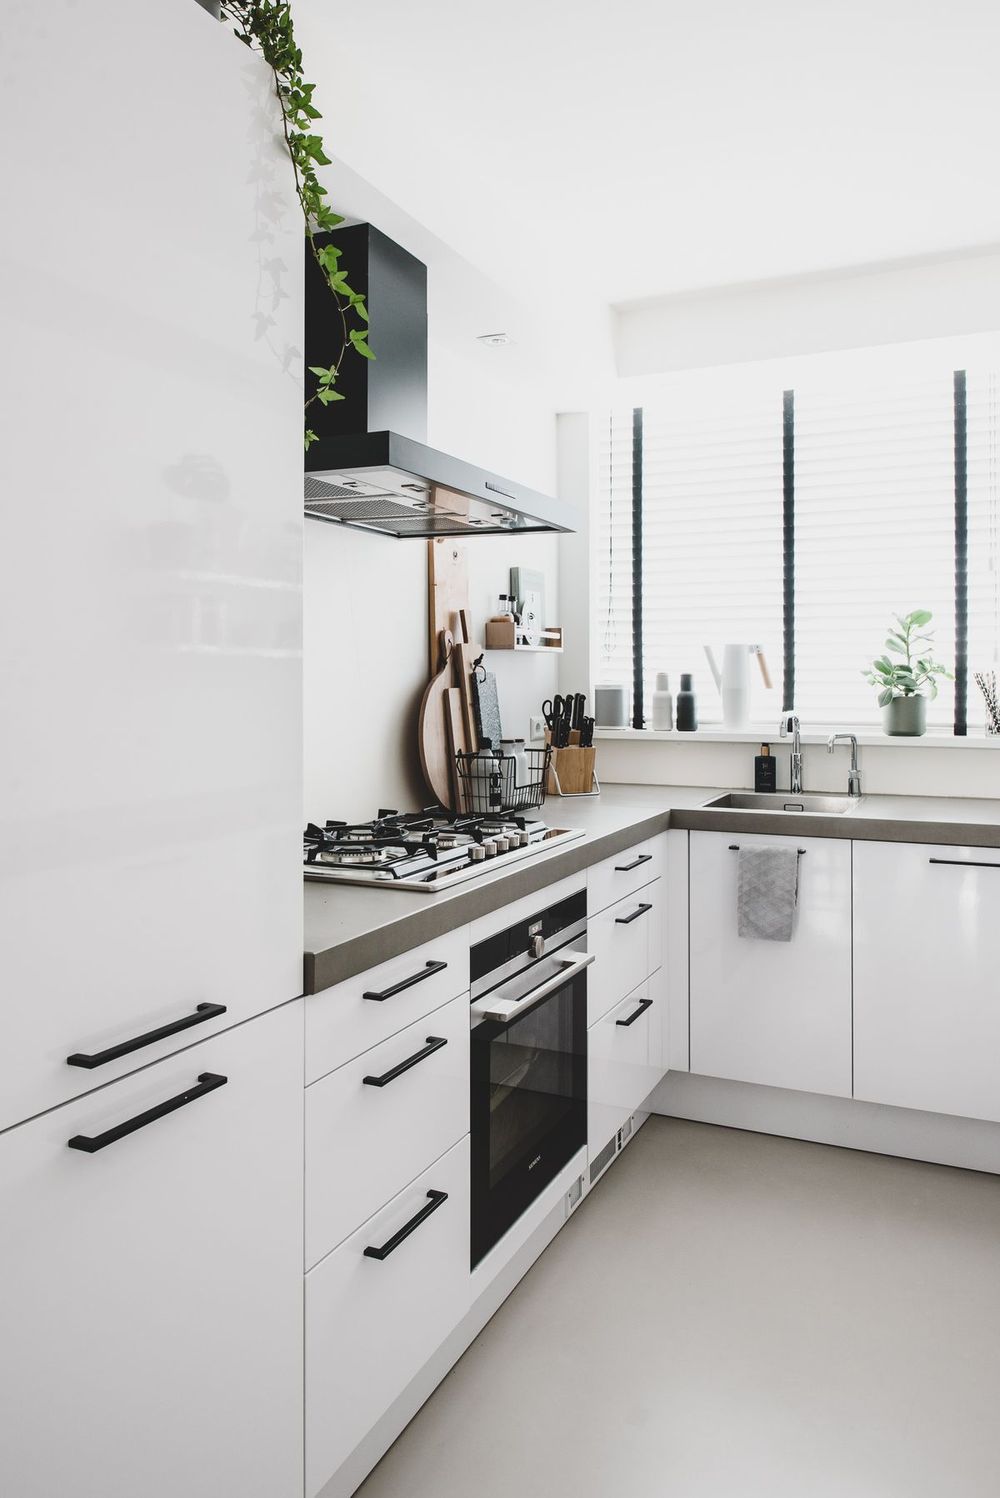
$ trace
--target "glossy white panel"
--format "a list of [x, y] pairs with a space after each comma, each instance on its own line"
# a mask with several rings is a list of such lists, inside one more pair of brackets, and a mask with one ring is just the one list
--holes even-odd
[[[690, 833], [690, 1064], [692, 1072], [845, 1097], [851, 1094], [851, 843], [841, 840], [707, 832]], [[806, 850], [800, 862], [798, 906], [793, 938], [788, 944], [737, 937], [737, 856], [730, 844], [792, 846]]]
[[[0, 1343], [0, 1470], [10, 1498], [213, 1498], [299, 1498], [302, 1480], [302, 1214], [301, 1007], [292, 1003], [7, 1132], [0, 1139]], [[205, 1073], [226, 1077], [226, 1083], [93, 1154], [67, 1149], [70, 1137], [98, 1135], [196, 1086]]]
[[639, 1107], [660, 1080], [662, 1072], [659, 1066], [662, 986], [644, 983], [588, 1029], [588, 1154], [591, 1162], [630, 1114]]
[[854, 1006], [855, 1096], [868, 1101], [1000, 1122], [1000, 852], [988, 849], [868, 843], [854, 844], [855, 1001]]
[[596, 958], [588, 974], [588, 1020], [591, 1024], [648, 978], [655, 967], [660, 965], [662, 948], [663, 880], [656, 879], [588, 919], [588, 949]]
[[[300, 992], [301, 616], [300, 242], [266, 69], [192, 2], [105, 0], [98, 21], [90, 7], [57, 0], [8, 7], [0, 98], [5, 230], [0, 247], [0, 396], [7, 421], [0, 451], [0, 701], [0, 964], [5, 996], [0, 1023], [0, 1124], [9, 1124], [135, 1065], [132, 1058], [92, 1074], [65, 1067], [65, 1054], [114, 1044], [211, 1001], [227, 1004], [226, 1024]], [[58, 163], [26, 145], [44, 76], [46, 140], [58, 141]]]

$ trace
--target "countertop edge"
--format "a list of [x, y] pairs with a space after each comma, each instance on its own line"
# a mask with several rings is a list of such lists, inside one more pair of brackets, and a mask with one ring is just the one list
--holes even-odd
[[791, 826], [788, 814], [741, 810], [713, 810], [680, 808], [670, 814], [670, 827], [679, 830], [764, 833], [768, 835], [809, 836], [856, 841], [873, 841], [995, 848], [1000, 850], [1000, 825], [970, 822], [921, 821], [908, 819], [867, 816], [852, 813], [840, 815], [797, 814]]

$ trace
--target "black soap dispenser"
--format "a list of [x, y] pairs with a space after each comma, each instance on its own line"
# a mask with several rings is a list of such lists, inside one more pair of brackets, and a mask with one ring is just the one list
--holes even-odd
[[760, 754], [754, 758], [754, 790], [759, 793], [772, 793], [776, 791], [776, 758], [771, 755], [770, 744], [762, 743], [760, 747]]
[[680, 676], [680, 689], [676, 697], [676, 729], [681, 732], [691, 732], [696, 731], [698, 726], [696, 700], [693, 688], [693, 675], [686, 673]]

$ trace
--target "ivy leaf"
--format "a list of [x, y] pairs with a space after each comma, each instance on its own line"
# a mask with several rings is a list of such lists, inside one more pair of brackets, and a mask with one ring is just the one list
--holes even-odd
[[335, 401], [345, 400], [344, 395], [329, 386], [322, 386], [317, 392], [317, 397], [322, 405], [326, 406]]
[[312, 430], [308, 428], [304, 432], [304, 447], [307, 451], [311, 445], [318, 440], [317, 434]]
[[350, 340], [355, 349], [367, 359], [371, 360], [375, 357], [365, 340], [365, 334], [362, 330], [352, 329], [349, 334]]

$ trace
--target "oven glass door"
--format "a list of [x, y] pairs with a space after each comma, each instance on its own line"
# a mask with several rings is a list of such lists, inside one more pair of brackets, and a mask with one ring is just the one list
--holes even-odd
[[586, 1140], [587, 1084], [587, 976], [584, 968], [540, 1000], [505, 1021], [486, 1019], [471, 1030], [472, 1265], [479, 1262]]

